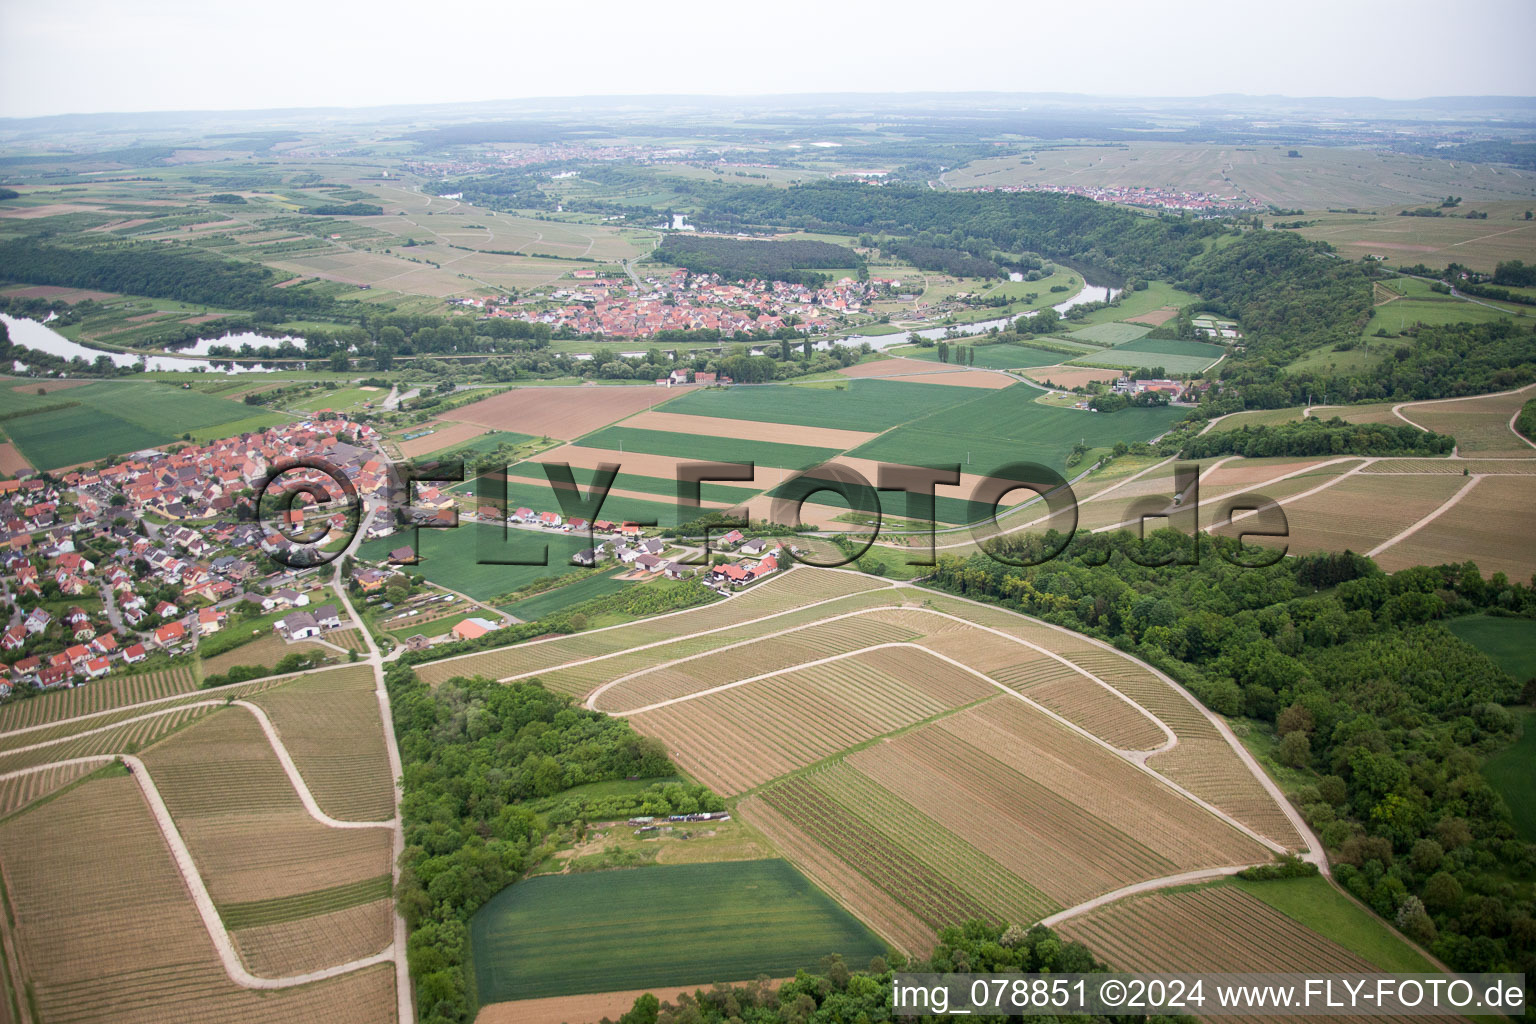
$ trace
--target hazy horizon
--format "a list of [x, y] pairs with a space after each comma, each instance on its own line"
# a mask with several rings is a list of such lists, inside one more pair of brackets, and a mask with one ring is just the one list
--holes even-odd
[[1210, 0], [1174, 4], [1107, 2], [1090, 13], [985, 2], [940, 19], [929, 5], [891, 3], [876, 11], [829, 8], [794, 0], [767, 11], [714, 10], [705, 17], [597, 0], [577, 20], [556, 8], [513, 10], [479, 0], [431, 10], [401, 3], [318, 5], [279, 0], [256, 9], [219, 9], [177, 0], [129, 9], [103, 0], [66, 0], [41, 10], [7, 2], [0, 11], [0, 118], [74, 114], [294, 110], [668, 96], [733, 98], [839, 94], [944, 93], [1051, 93], [1131, 100], [1241, 95], [1254, 98], [1415, 100], [1473, 96], [1536, 96], [1536, 70], [1527, 41], [1536, 23], [1536, 6], [1521, 0], [1484, 0], [1459, 7], [1453, 24], [1479, 32], [1475, 46], [1447, 46], [1445, 6], [1417, 0], [1381, 7], [1297, 0], [1280, 20]]

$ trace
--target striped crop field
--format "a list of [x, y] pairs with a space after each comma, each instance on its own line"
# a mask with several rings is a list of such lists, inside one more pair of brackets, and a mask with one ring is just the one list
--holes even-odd
[[891, 843], [866, 820], [826, 795], [802, 777], [782, 781], [762, 791], [761, 800], [795, 822], [804, 833], [867, 878], [935, 930], [990, 916], [980, 903], [899, 846]]
[[191, 665], [182, 665], [152, 672], [95, 681], [71, 689], [47, 693], [22, 701], [12, 701], [0, 708], [0, 732], [36, 725], [125, 705], [191, 691], [198, 687]]
[[1536, 449], [1519, 437], [1511, 428], [1510, 421], [1533, 394], [1530, 388], [1518, 392], [1485, 396], [1472, 399], [1433, 402], [1404, 406], [1400, 414], [1413, 423], [1437, 433], [1449, 434], [1457, 439], [1457, 453], [1466, 456], [1536, 458]]
[[[1468, 481], [1458, 474], [1394, 475], [1372, 475], [1364, 470], [1319, 493], [1284, 506], [1288, 535], [1283, 538], [1255, 538], [1250, 542], [1285, 546], [1295, 554], [1317, 552], [1340, 553], [1349, 550], [1362, 554], [1387, 541], [1439, 507]], [[1212, 532], [1231, 537], [1259, 522], [1253, 517]]]
[[373, 670], [369, 665], [355, 665], [302, 676], [284, 686], [269, 691], [253, 701], [266, 711], [320, 807], [335, 818], [357, 821], [378, 821], [393, 818], [394, 794]]
[[1076, 806], [1156, 854], [1177, 863], [1181, 869], [1218, 865], [1241, 865], [1267, 859], [1268, 853], [1255, 841], [1145, 773], [1138, 771], [1116, 754], [1050, 721], [1017, 701], [988, 704], [937, 723], [937, 728], [949, 733], [957, 743], [964, 743], [1054, 794], [1070, 796]]
[[244, 709], [229, 707], [142, 756], [182, 834], [216, 903], [241, 903], [300, 894], [381, 876], [390, 870], [390, 839], [388, 829], [343, 830], [327, 827], [308, 816], [255, 717]]
[[342, 963], [376, 954], [388, 946], [393, 938], [393, 900], [386, 898], [297, 920], [249, 927], [230, 933], [242, 960], [253, 973], [265, 976], [281, 976], [310, 971], [317, 967]]
[[[746, 623], [754, 619], [805, 609], [808, 605], [844, 596], [889, 589], [889, 585], [862, 574], [830, 571], [801, 566], [725, 601], [612, 628], [531, 642], [459, 658], [422, 664], [415, 669], [422, 680], [432, 685], [455, 676], [483, 675], [495, 679], [528, 672], [542, 672], [572, 661], [627, 651], [637, 646], [664, 641], [698, 632]], [[828, 604], [807, 617], [807, 621], [817, 621]]]
[[1536, 502], [1536, 478], [1525, 476], [1481, 477], [1457, 504], [1415, 533], [1381, 552], [1376, 560], [1384, 570], [1393, 571], [1415, 565], [1435, 565], [1474, 560], [1484, 575], [1502, 571], [1512, 580], [1528, 580], [1536, 571], [1536, 533], [1530, 529], [1530, 510]]
[[[1081, 941], [1117, 971], [1237, 972], [1376, 973], [1380, 969], [1355, 953], [1231, 884], [1132, 896], [1068, 920], [1056, 926], [1064, 938]], [[1330, 1019], [1357, 1022], [1446, 1021], [1459, 1018], [1338, 1016]], [[1249, 1017], [1252, 1021], [1284, 1019], [1277, 1017]], [[1418, 969], [1431, 970], [1427, 963]]]
[[169, 1019], [225, 1024], [305, 1024], [318, 1020], [362, 1024], [391, 1018], [395, 1010], [394, 975], [388, 964], [286, 991], [257, 992], [240, 988], [228, 979], [135, 780], [122, 776], [91, 780], [0, 825], [0, 855], [7, 867], [7, 891], [14, 922], [11, 933], [20, 973], [29, 980], [38, 1019], [57, 1024], [159, 1024]]
[[602, 694], [596, 704], [598, 710], [619, 712], [695, 693], [722, 684], [792, 668], [806, 662], [849, 653], [882, 643], [911, 641], [916, 635], [900, 626], [866, 620], [861, 616], [856, 616], [804, 627], [784, 637], [765, 638], [674, 664], [660, 666], [624, 680]]
[[805, 776], [815, 787], [845, 807], [851, 808], [885, 836], [886, 841], [900, 846], [967, 892], [985, 909], [987, 918], [1012, 923], [1029, 923], [1061, 909], [1044, 894], [1011, 873], [843, 761]]
[[1249, 772], [1241, 770], [1234, 753], [1224, 739], [1216, 737], [1183, 739], [1171, 750], [1148, 758], [1148, 767], [1221, 809], [1259, 834], [1293, 851], [1302, 849], [1303, 841], [1288, 817], [1259, 781]]
[[[640, 732], [661, 739], [686, 770], [722, 794], [730, 796], [859, 744], [995, 693], [992, 688], [915, 647], [863, 651], [834, 662], [795, 671], [634, 716], [630, 723]], [[795, 649], [792, 637], [768, 642]]]
[[1151, 718], [1117, 692], [1074, 673], [1071, 677], [1037, 686], [1027, 691], [1028, 697], [1118, 748], [1124, 750], [1151, 750], [1167, 742], [1167, 737]]

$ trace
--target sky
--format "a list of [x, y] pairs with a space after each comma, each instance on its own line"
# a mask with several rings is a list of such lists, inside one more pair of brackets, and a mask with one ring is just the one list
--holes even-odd
[[777, 93], [955, 91], [1067, 92], [1120, 96], [1196, 96], [1225, 93], [1406, 98], [1447, 95], [1536, 95], [1534, 0], [1393, 0], [1289, 0], [1279, 5], [1250, 0], [1106, 0], [1082, 5], [1052, 0], [975, 0], [954, 6], [930, 0], [779, 0], [764, 4], [658, 0], [546, 2], [471, 0], [266, 0], [238, 3], [227, 0], [0, 0], [0, 116], [163, 110], [215, 110], [458, 102], [560, 96], [687, 93], [732, 96]]

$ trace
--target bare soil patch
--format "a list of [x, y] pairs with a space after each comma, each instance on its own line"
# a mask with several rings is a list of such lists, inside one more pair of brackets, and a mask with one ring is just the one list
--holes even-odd
[[892, 357], [843, 368], [838, 373], [854, 378], [877, 377], [889, 377], [907, 381], [995, 389], [1009, 386], [1015, 381], [1002, 374], [956, 366], [950, 367], [925, 360], [916, 360], [903, 357]]
[[4, 289], [3, 293], [10, 296], [24, 298], [59, 298], [72, 303], [89, 298], [99, 301], [103, 301], [116, 298], [114, 293], [57, 286], [38, 285], [32, 286]]
[[491, 428], [570, 440], [591, 432], [624, 417], [659, 404], [680, 392], [653, 387], [607, 387], [594, 385], [581, 387], [539, 387], [515, 389], [455, 410], [455, 420]]
[[66, 203], [53, 203], [39, 206], [0, 211], [0, 217], [25, 220], [41, 218], [63, 214], [79, 212], [96, 212], [100, 208], [95, 206]]
[[32, 472], [33, 468], [26, 458], [21, 454], [14, 444], [8, 443], [0, 443], [0, 471], [10, 476], [18, 476]]
[[1179, 308], [1171, 306], [1164, 307], [1135, 316], [1125, 318], [1124, 322], [1143, 324], [1157, 327], [1177, 317]]
[[449, 446], [466, 442], [487, 433], [489, 428], [479, 424], [445, 421], [429, 421], [434, 428], [432, 433], [400, 443], [399, 447], [404, 456], [413, 457], [442, 449]]
[[1025, 376], [1042, 383], [1049, 381], [1060, 388], [1069, 389], [1097, 382], [1117, 381], [1123, 374], [1120, 370], [1083, 367], [1058, 364], [1051, 366], [1027, 368], [1022, 371]]
[[34, 393], [41, 392], [45, 394], [51, 394], [56, 391], [64, 390], [85, 385], [92, 381], [81, 379], [69, 379], [67, 380], [42, 380], [13, 386], [12, 390]]

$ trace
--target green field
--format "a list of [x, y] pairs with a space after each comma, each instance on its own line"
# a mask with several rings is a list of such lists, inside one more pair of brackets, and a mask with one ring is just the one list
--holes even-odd
[[[473, 456], [490, 452], [503, 445], [523, 445], [539, 440], [529, 435], [510, 431], [491, 431], [469, 441], [446, 446], [417, 457], [417, 459], [434, 458], [459, 457], [473, 464]], [[422, 429], [419, 425], [412, 430]], [[405, 433], [413, 432], [408, 429]]]
[[247, 429], [288, 418], [271, 414], [253, 415], [253, 407], [195, 391], [149, 382], [97, 382], [40, 396], [9, 388], [0, 390], [0, 413], [68, 402], [78, 403], [67, 408], [21, 416], [3, 421], [4, 430], [33, 465], [41, 469], [55, 469], [169, 443], [190, 432], [204, 437], [240, 423]]
[[1011, 462], [1030, 462], [1044, 465], [1066, 475], [1065, 461], [1075, 443], [1084, 443], [1089, 449], [1124, 442], [1144, 441], [1160, 434], [1184, 415], [1184, 411], [1173, 407], [1125, 409], [1108, 415], [1044, 406], [1033, 401], [1039, 390], [1021, 383], [1005, 389], [989, 391], [968, 403], [901, 426], [851, 451], [852, 456], [892, 463], [930, 465], [959, 463], [964, 472], [987, 474]]
[[[664, 497], [660, 495], [655, 501], [608, 493], [593, 518], [609, 519], [615, 522], [630, 521], [670, 528], [697, 518], [704, 510], [677, 505], [675, 492]], [[506, 482], [506, 494], [509, 508], [527, 507], [537, 512], [550, 511], [563, 513], [554, 489], [541, 474], [537, 477], [509, 477]], [[584, 500], [588, 484], [584, 484], [580, 500]]]
[[1522, 717], [1523, 733], [1516, 743], [1492, 756], [1483, 764], [1483, 773], [1490, 783], [1504, 798], [1511, 811], [1516, 828], [1527, 841], [1536, 842], [1536, 787], [1531, 783], [1536, 777], [1536, 713], [1526, 712]]
[[573, 583], [547, 591], [507, 605], [499, 606], [501, 610], [525, 621], [530, 621], [558, 612], [575, 604], [618, 591], [627, 586], [643, 585], [638, 583], [620, 580], [615, 574], [594, 574]]
[[[1008, 369], [1052, 365], [1073, 357], [1071, 353], [1053, 352], [1021, 344], [1005, 342], [992, 344], [979, 344], [974, 347], [974, 361], [967, 364], [990, 369]], [[919, 348], [901, 352], [903, 356], [937, 362], [937, 347], [931, 348]], [[1073, 345], [1074, 350], [1085, 353], [1094, 350], [1087, 346]], [[1051, 344], [1061, 344], [1060, 339], [1051, 338]]]
[[[611, 426], [587, 435], [575, 443], [581, 446], [642, 454], [662, 455], [692, 460], [717, 461], [751, 461], [759, 465], [796, 470], [816, 465], [838, 454], [838, 449], [635, 428]], [[613, 461], [622, 462], [621, 456]]]
[[782, 859], [649, 867], [627, 870], [536, 877], [505, 888], [473, 916], [470, 926], [475, 981], [480, 1003], [629, 989], [708, 984], [714, 981], [787, 976], [831, 953], [841, 953], [855, 968], [886, 952], [884, 944]]
[[1082, 321], [1092, 325], [1120, 321], [1168, 306], [1182, 307], [1198, 301], [1198, 296], [1176, 289], [1172, 285], [1158, 281], [1150, 281], [1147, 288], [1122, 295], [1116, 305], [1093, 311], [1085, 316]]
[[878, 432], [914, 418], [963, 403], [976, 395], [974, 390], [947, 385], [876, 379], [851, 379], [844, 388], [782, 386], [738, 387], [697, 391], [667, 404], [666, 412], [861, 431]]
[[1150, 332], [1152, 328], [1144, 325], [1114, 322], [1094, 325], [1071, 332], [1065, 336], [1069, 340], [1099, 345], [1117, 346], [1136, 341]]
[[1236, 881], [1231, 883], [1314, 931], [1331, 939], [1387, 972], [1418, 973], [1436, 972], [1436, 968], [1379, 918], [1340, 892], [1320, 875], [1258, 882]]
[[[615, 475], [612, 489], [658, 495], [669, 500], [676, 499], [678, 483], [674, 480], [620, 472]], [[759, 492], [751, 488], [706, 482], [701, 484], [701, 500], [722, 502], [734, 504], [747, 501]], [[541, 463], [529, 461], [512, 465], [508, 476], [542, 483], [548, 480]], [[574, 482], [585, 491], [590, 487], [595, 476], [595, 469], [572, 466], [571, 471]]]
[[1162, 367], [1170, 374], [1198, 373], [1220, 358], [1226, 350], [1220, 346], [1186, 340], [1141, 338], [1113, 348], [1087, 354], [1071, 360], [1073, 364], [1114, 366], [1127, 368]]
[[[406, 568], [410, 573], [424, 575], [428, 580], [478, 600], [488, 600], [516, 590], [537, 580], [572, 572], [571, 555], [589, 545], [587, 535], [508, 528], [506, 543], [502, 542], [501, 529], [495, 525], [475, 523], [466, 519], [456, 529], [422, 529], [417, 554], [421, 564]], [[383, 562], [392, 549], [411, 545], [408, 531], [400, 531], [391, 536], [366, 542], [358, 552], [360, 559]], [[548, 565], [526, 565], [480, 564], [480, 558], [539, 560], [546, 544], [548, 548]]]
[[1482, 615], [1471, 615], [1450, 620], [1446, 625], [1454, 633], [1486, 654], [1520, 682], [1536, 677], [1536, 620]]

